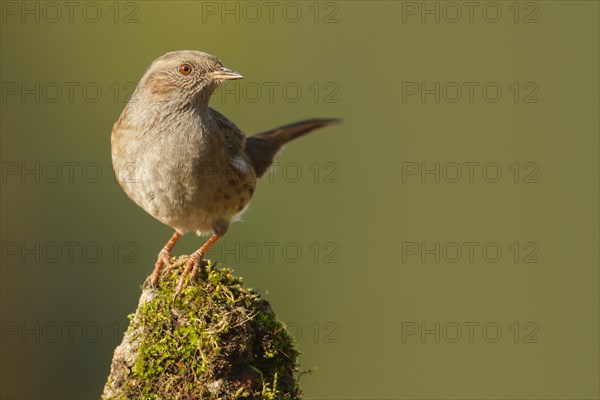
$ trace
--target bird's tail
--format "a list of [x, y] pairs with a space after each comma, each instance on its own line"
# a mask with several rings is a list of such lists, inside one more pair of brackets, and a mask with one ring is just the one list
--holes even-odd
[[262, 176], [273, 162], [275, 156], [286, 143], [317, 129], [324, 127], [341, 123], [340, 119], [309, 119], [290, 124], [256, 134], [247, 138], [245, 151], [250, 159], [258, 177]]

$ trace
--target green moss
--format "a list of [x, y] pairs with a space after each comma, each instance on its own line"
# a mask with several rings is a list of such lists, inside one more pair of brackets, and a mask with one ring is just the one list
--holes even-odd
[[105, 387], [104, 398], [179, 399], [300, 399], [300, 390], [295, 377], [298, 352], [283, 323], [279, 321], [266, 300], [261, 299], [257, 293], [243, 287], [241, 278], [235, 277], [230, 269], [219, 269], [209, 263], [197, 281], [187, 285], [181, 296], [174, 300], [174, 295], [181, 269], [164, 273], [157, 289], [145, 289], [137, 311], [132, 318], [121, 349], [117, 348], [109, 381]]

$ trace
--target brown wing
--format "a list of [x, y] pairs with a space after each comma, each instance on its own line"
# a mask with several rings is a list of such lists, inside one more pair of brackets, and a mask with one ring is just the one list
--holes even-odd
[[223, 115], [217, 111], [211, 108], [209, 108], [211, 115], [217, 124], [224, 140], [227, 153], [230, 157], [234, 157], [240, 154], [245, 149], [246, 137], [237, 126], [237, 125], [228, 119]]

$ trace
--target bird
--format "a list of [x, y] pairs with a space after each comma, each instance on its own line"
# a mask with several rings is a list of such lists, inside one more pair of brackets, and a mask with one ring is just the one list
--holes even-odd
[[218, 58], [210, 54], [193, 50], [180, 50], [166, 53], [153, 61], [146, 70], [111, 130], [111, 154], [117, 181], [125, 193], [139, 206], [156, 219], [175, 231], [159, 253], [152, 274], [145, 280], [145, 285], [157, 286], [164, 266], [171, 267], [171, 253], [177, 241], [188, 232], [211, 236], [179, 266], [185, 266], [177, 284], [175, 298], [183, 292], [188, 276], [190, 282], [195, 279], [207, 250], [228, 232], [231, 223], [240, 219], [255, 191], [258, 179], [265, 174], [279, 151], [289, 142], [317, 129], [341, 123], [338, 118], [313, 118], [285, 125], [246, 137], [238, 126], [219, 112], [209, 106], [210, 97], [220, 85], [231, 80], [244, 79], [243, 75], [225, 67]]

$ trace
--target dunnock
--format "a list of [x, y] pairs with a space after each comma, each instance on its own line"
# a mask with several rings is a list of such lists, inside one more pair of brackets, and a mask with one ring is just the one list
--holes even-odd
[[[196, 275], [203, 256], [214, 243], [227, 232], [231, 222], [240, 217], [254, 193], [257, 179], [262, 176], [273, 161], [275, 155], [286, 143], [315, 129], [338, 123], [337, 119], [311, 119], [287, 125], [248, 137], [232, 122], [207, 104], [218, 85], [228, 80], [239, 79], [243, 76], [224, 67], [216, 57], [199, 51], [174, 51], [166, 54], [154, 61], [145, 72], [125, 108], [113, 128], [111, 137], [112, 157], [119, 183], [128, 196], [152, 216], [175, 230], [174, 234], [160, 252], [153, 272], [145, 282], [153, 285], [158, 282], [162, 268], [170, 263], [171, 251], [179, 238], [187, 232], [193, 231], [201, 234], [213, 232], [212, 236], [188, 259], [177, 287], [176, 297], [182, 292], [187, 275], [191, 272], [190, 280]], [[131, 179], [128, 169], [119, 166], [135, 166], [135, 179]]]

